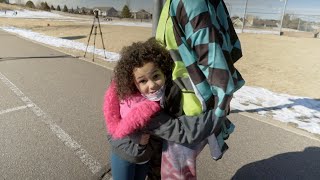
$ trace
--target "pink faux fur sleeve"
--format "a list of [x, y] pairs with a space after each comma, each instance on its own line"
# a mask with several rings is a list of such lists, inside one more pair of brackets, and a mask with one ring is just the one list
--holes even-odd
[[109, 134], [114, 138], [122, 138], [132, 133], [136, 130], [144, 127], [150, 120], [153, 114], [154, 114], [160, 110], [160, 105], [156, 102], [148, 101], [148, 100], [140, 102], [138, 105], [131, 109], [125, 117], [126, 118], [121, 119], [120, 112], [120, 104], [116, 89], [116, 85], [114, 81], [112, 81], [108, 89], [105, 94], [104, 101], [103, 110], [107, 129]]

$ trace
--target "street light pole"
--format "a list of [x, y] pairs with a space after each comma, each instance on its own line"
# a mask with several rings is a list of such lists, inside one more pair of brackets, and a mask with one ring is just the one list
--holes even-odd
[[245, 24], [246, 13], [247, 9], [248, 0], [246, 0], [244, 12], [243, 19], [242, 30], [241, 30], [243, 34], [243, 32]]
[[[282, 15], [281, 22], [279, 30], [279, 35], [283, 35], [282, 34], [281, 30], [282, 31], [283, 22], [286, 9], [287, 3], [288, 0], [285, 0], [283, 11]], [[283, 0], [279, 0], [281, 1]]]
[[152, 36], [155, 37], [156, 33], [156, 28], [157, 30], [158, 23], [160, 16], [164, 0], [154, 0], [153, 12], [152, 19], [153, 20], [152, 27]]

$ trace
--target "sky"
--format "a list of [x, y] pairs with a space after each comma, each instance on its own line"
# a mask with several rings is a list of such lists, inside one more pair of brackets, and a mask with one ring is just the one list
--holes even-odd
[[[123, 6], [128, 2], [130, 9], [137, 10], [143, 9], [147, 10], [151, 12], [153, 9], [153, 4], [154, 0], [89, 0], [67, 0], [69, 1], [61, 0], [45, 0], [48, 4], [57, 6], [58, 5], [62, 6], [65, 4], [69, 7], [77, 8], [77, 6], [82, 7], [82, 6], [91, 8], [97, 6], [110, 6], [114, 7], [119, 10], [121, 10]], [[301, 14], [316, 14], [320, 15], [320, 0], [287, 0], [287, 8], [288, 12], [292, 13]], [[284, 6], [284, 0], [248, 0], [248, 8], [252, 11], [260, 11], [270, 13], [275, 13], [277, 12], [281, 14], [282, 10]], [[239, 13], [243, 14], [243, 10], [241, 10], [245, 5], [246, 0], [226, 0], [224, 1], [232, 6], [234, 10], [238, 9]], [[9, 0], [11, 4], [15, 2], [20, 2], [25, 4], [28, 0]], [[34, 3], [45, 1], [43, 0], [33, 0]]]
[[[285, 13], [289, 14], [293, 14], [297, 17], [301, 18], [308, 21], [320, 21], [320, 0], [287, 0], [287, 4], [285, 8], [285, 1], [286, 0], [248, 0], [247, 7], [247, 13], [254, 16], [258, 16], [263, 19], [270, 19], [281, 20], [283, 11], [285, 9]], [[245, 4], [246, 4], [246, 0], [225, 0], [227, 6], [231, 16], [236, 16], [243, 17]]]
[[[234, 97], [231, 103], [231, 106], [233, 110], [256, 113], [262, 116], [274, 119], [279, 121], [288, 123], [289, 122], [297, 124], [297, 127], [312, 133], [319, 134], [320, 136], [320, 101], [307, 97], [301, 97], [276, 93], [261, 87], [244, 86], [234, 94]], [[25, 29], [20, 28], [0, 26], [0, 29], [34, 41], [53, 46], [80, 50], [85, 51], [86, 47], [86, 44], [70, 40], [52, 37]], [[6, 14], [0, 10], [0, 17], [13, 18], [47, 18], [65, 21], [77, 21], [77, 19], [48, 12], [18, 11], [18, 15], [13, 15], [13, 11], [7, 11]], [[136, 26], [151, 27], [151, 24], [145, 23], [119, 22], [115, 25], [132, 26]], [[106, 52], [107, 61], [117, 61], [120, 57], [118, 53], [107, 51]], [[97, 55], [104, 57], [104, 52], [101, 48], [94, 51]], [[93, 53], [93, 46], [88, 46], [88, 52]], [[113, 22], [106, 22], [112, 25]]]

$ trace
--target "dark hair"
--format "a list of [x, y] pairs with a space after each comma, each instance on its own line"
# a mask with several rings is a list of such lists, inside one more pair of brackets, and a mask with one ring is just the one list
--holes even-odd
[[152, 62], [159, 68], [166, 77], [167, 81], [169, 78], [171, 81], [171, 76], [173, 65], [173, 61], [169, 53], [161, 43], [153, 38], [151, 38], [144, 42], [137, 42], [123, 48], [120, 53], [120, 59], [114, 69], [114, 76], [117, 87], [117, 92], [120, 99], [124, 99], [138, 92], [138, 90], [135, 85], [133, 72], [134, 68], [138, 68], [143, 67], [143, 65], [147, 63]]

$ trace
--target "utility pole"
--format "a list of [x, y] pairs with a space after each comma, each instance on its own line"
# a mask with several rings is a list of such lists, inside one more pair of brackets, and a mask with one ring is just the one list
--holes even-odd
[[[282, 34], [281, 30], [282, 31], [283, 22], [286, 9], [287, 3], [288, 0], [285, 0], [283, 10], [281, 21], [281, 22], [279, 30], [279, 35], [283, 35]], [[282, 1], [284, 0], [279, 0]]]
[[242, 31], [241, 30], [242, 34], [244, 29], [246, 16], [247, 8], [248, 0], [246, 0], [244, 12], [243, 18]]
[[153, 12], [152, 17], [153, 21], [152, 26], [152, 36], [155, 37], [158, 24], [161, 12], [164, 2], [164, 0], [154, 0]]

